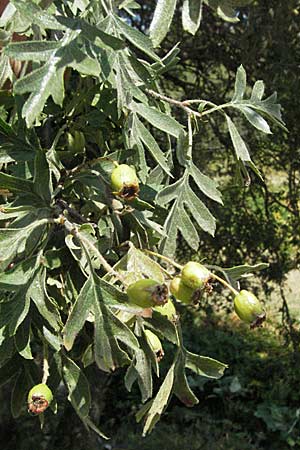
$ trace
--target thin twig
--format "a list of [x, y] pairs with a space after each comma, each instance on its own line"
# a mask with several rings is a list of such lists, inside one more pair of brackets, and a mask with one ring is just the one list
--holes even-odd
[[48, 351], [48, 345], [44, 340], [43, 345], [43, 374], [42, 383], [45, 384], [47, 383], [47, 380], [49, 376], [49, 367], [48, 356], [49, 358]]
[[[211, 113], [222, 109], [231, 106], [230, 102], [225, 104], [219, 105], [215, 105], [214, 103], [203, 100], [197, 99], [199, 100], [189, 100], [181, 101], [173, 99], [163, 94], [154, 91], [149, 89], [145, 89], [147, 93], [154, 97], [167, 102], [170, 104], [182, 109], [190, 116], [195, 116], [201, 118], [206, 115], [211, 114]], [[199, 112], [192, 109], [188, 105], [193, 103], [204, 103], [209, 104], [212, 108], [203, 112]]]
[[97, 247], [79, 231], [78, 227], [74, 224], [67, 220], [64, 216], [60, 216], [59, 221], [60, 224], [64, 225], [67, 231], [79, 240], [83, 244], [91, 249], [97, 256], [101, 264], [106, 272], [110, 275], [115, 277], [124, 284], [124, 278], [117, 272], [114, 269], [106, 260]]
[[150, 250], [144, 249], [143, 251], [150, 255], [155, 256], [161, 259], [166, 261], [167, 262], [180, 270], [182, 270], [183, 266], [177, 263], [173, 260], [165, 256]]
[[227, 282], [224, 279], [213, 273], [211, 273], [211, 278], [213, 278], [220, 282], [224, 286], [228, 288], [235, 296], [238, 295], [239, 292], [235, 289]]

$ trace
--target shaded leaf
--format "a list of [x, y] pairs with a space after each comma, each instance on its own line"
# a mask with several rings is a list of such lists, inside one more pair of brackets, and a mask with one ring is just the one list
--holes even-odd
[[184, 353], [180, 351], [177, 358], [176, 362], [175, 371], [175, 375], [174, 388], [173, 386], [174, 393], [186, 406], [191, 407], [199, 403], [199, 401], [190, 388], [188, 384], [187, 379], [185, 373], [185, 357]]
[[63, 360], [63, 364], [62, 371], [64, 380], [68, 390], [68, 398], [77, 413], [79, 417], [84, 419], [88, 417], [89, 412], [91, 404], [91, 397], [90, 392], [89, 383], [86, 377], [83, 372], [75, 362], [64, 355]]
[[197, 374], [205, 377], [218, 379], [223, 376], [225, 370], [228, 366], [214, 359], [194, 354], [188, 351], [185, 351], [186, 358], [185, 362], [185, 366], [193, 371]]
[[145, 423], [143, 430], [144, 437], [147, 433], [151, 432], [157, 422], [160, 418], [160, 417], [168, 403], [172, 390], [174, 378], [174, 371], [175, 365], [173, 363], [168, 372], [149, 410], [147, 413]]

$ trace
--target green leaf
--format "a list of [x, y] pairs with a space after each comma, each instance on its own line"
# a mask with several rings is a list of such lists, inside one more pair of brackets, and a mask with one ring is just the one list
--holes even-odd
[[15, 136], [15, 134], [11, 126], [7, 123], [1, 118], [0, 119], [0, 133], [2, 133], [6, 136]]
[[161, 266], [148, 256], [140, 250], [136, 249], [133, 245], [131, 245], [127, 254], [127, 271], [131, 274], [135, 274], [135, 280], [145, 277], [151, 278], [155, 280], [160, 283], [163, 283], [165, 280], [163, 272]]
[[144, 319], [147, 324], [147, 327], [152, 330], [156, 334], [158, 334], [172, 343], [178, 346], [179, 345], [178, 336], [175, 325], [165, 316], [158, 311], [152, 310], [152, 317]]
[[0, 368], [6, 364], [8, 360], [10, 360], [16, 352], [15, 346], [14, 339], [13, 337], [7, 337], [7, 330], [5, 324], [0, 330]]
[[182, 20], [183, 28], [187, 31], [193, 35], [195, 35], [200, 25], [202, 16], [202, 12], [203, 0], [184, 0], [182, 10]]
[[260, 131], [261, 131], [267, 134], [272, 134], [272, 133], [268, 124], [266, 120], [260, 115], [252, 109], [246, 106], [240, 105], [239, 104], [238, 109], [238, 110], [242, 112], [248, 121], [256, 128]]
[[135, 115], [133, 123], [133, 133], [136, 133], [136, 137], [138, 137], [148, 149], [153, 158], [167, 174], [173, 178], [171, 174], [170, 169], [166, 157], [162, 151], [154, 138], [147, 128], [143, 124]]
[[11, 4], [12, 3], [19, 13], [23, 20], [27, 20], [30, 24], [32, 23], [40, 26], [43, 30], [48, 29], [59, 30], [63, 30], [66, 28], [60, 24], [53, 15], [48, 14], [47, 12], [30, 0], [11, 0]]
[[27, 41], [25, 42], [12, 42], [7, 46], [5, 48], [5, 54], [11, 58], [23, 61], [31, 61], [35, 62], [46, 61], [52, 56], [52, 52], [60, 48], [60, 41]]
[[133, 103], [129, 106], [133, 112], [135, 112], [145, 119], [152, 125], [160, 130], [165, 132], [168, 134], [178, 138], [180, 134], [183, 130], [182, 126], [173, 118], [155, 108], [156, 107], [150, 107], [144, 104], [140, 103]]
[[92, 43], [106, 50], [122, 50], [125, 46], [123, 40], [118, 38], [110, 33], [106, 32], [103, 26], [103, 22], [98, 23], [97, 26], [90, 23], [83, 19], [58, 16], [57, 20], [67, 28], [71, 30], [79, 32], [83, 37]]
[[139, 347], [139, 344], [135, 336], [130, 329], [115, 316], [104, 304], [100, 296], [94, 305], [95, 325], [95, 345], [94, 349], [95, 353], [95, 360], [99, 368], [105, 371], [116, 370], [114, 369], [130, 363], [130, 360], [126, 352], [120, 348], [117, 341], [121, 342], [134, 351], [138, 351]]
[[72, 308], [64, 329], [63, 335], [64, 345], [67, 350], [70, 350], [73, 346], [76, 337], [82, 328], [92, 308], [93, 303], [95, 300], [94, 296], [93, 281], [91, 276], [86, 281], [81, 290]]
[[28, 292], [29, 286], [27, 285], [21, 289], [14, 294], [14, 296], [8, 301], [0, 303], [0, 327], [6, 324], [9, 336], [13, 336], [18, 328], [21, 324], [27, 315], [29, 310], [30, 302], [30, 298]]
[[185, 366], [197, 374], [208, 378], [212, 378], [217, 379], [223, 377], [224, 371], [228, 366], [214, 359], [194, 354], [188, 351], [185, 351], [186, 360], [185, 362]]
[[0, 290], [7, 291], [15, 291], [19, 289], [23, 285], [25, 285], [32, 276], [35, 268], [36, 260], [36, 256], [32, 257], [24, 260], [15, 265], [10, 269], [4, 272], [0, 273]]
[[254, 103], [258, 102], [263, 99], [262, 98], [264, 94], [265, 89], [264, 82], [261, 80], [257, 80], [259, 81], [256, 81], [253, 87], [250, 100]]
[[46, 155], [41, 149], [37, 149], [35, 160], [34, 171], [34, 191], [41, 197], [45, 200], [46, 204], [50, 204], [52, 189], [52, 185], [50, 175], [49, 165], [47, 160]]
[[152, 404], [146, 416], [145, 424], [143, 429], [143, 433], [144, 437], [147, 433], [151, 432], [167, 405], [171, 395], [174, 379], [174, 371], [175, 367], [174, 362], [168, 372]]
[[53, 304], [48, 295], [46, 287], [46, 269], [43, 267], [39, 267], [37, 262], [37, 269], [34, 278], [33, 278], [29, 288], [29, 294], [36, 307], [40, 314], [49, 324], [53, 329], [58, 332], [61, 328], [61, 320], [60, 315], [58, 309], [55, 304]]
[[246, 145], [244, 141], [239, 133], [237, 128], [228, 115], [226, 115], [226, 119], [230, 136], [233, 144], [236, 155], [238, 160], [245, 161], [250, 161], [251, 159]]
[[35, 242], [33, 233], [37, 231], [45, 232], [44, 231], [47, 223], [47, 219], [41, 219], [33, 222], [23, 228], [8, 228], [0, 229], [0, 270], [4, 270], [10, 262], [12, 262], [17, 255], [25, 254], [30, 252], [35, 245]]
[[48, 343], [53, 347], [53, 349], [57, 351], [58, 352], [60, 351], [62, 346], [63, 346], [63, 341], [59, 334], [57, 335], [48, 330], [44, 325], [43, 328], [43, 335]]
[[26, 397], [30, 387], [29, 383], [24, 370], [22, 370], [19, 374], [14, 383], [11, 395], [11, 411], [12, 415], [15, 419], [19, 417], [23, 411], [26, 404], [27, 399]]
[[[113, 298], [113, 293], [119, 291], [113, 287], [107, 289], [107, 284], [94, 275], [91, 275], [84, 285], [72, 309], [64, 329], [64, 345], [68, 350], [72, 348], [76, 336], [82, 328], [88, 316], [89, 312], [93, 311], [95, 320], [95, 346], [94, 346], [96, 362], [101, 369], [106, 371], [113, 370], [117, 367], [129, 362], [128, 355], [118, 346], [117, 339], [124, 344], [133, 349], [138, 349], [139, 345], [136, 338], [129, 328], [118, 319], [109, 309], [104, 303], [106, 295]], [[112, 303], [118, 303], [118, 299], [114, 299]]]
[[241, 64], [237, 70], [235, 84], [235, 89], [234, 94], [231, 101], [236, 102], [242, 100], [246, 89], [246, 72], [243, 66]]
[[196, 223], [205, 231], [213, 235], [215, 231], [215, 219], [206, 207], [190, 188], [188, 180], [190, 174], [187, 168], [184, 176], [176, 183], [176, 187], [171, 192], [168, 186], [157, 195], [157, 202], [160, 203], [160, 198], [164, 202], [171, 198], [175, 197], [175, 200], [164, 224], [164, 228], [166, 236], [161, 239], [161, 251], [165, 254], [170, 255], [174, 255], [176, 249], [177, 235], [179, 230], [187, 242], [194, 250], [198, 250], [199, 238], [194, 225], [187, 214], [186, 207], [193, 217]]
[[243, 276], [243, 275], [263, 270], [269, 267], [269, 264], [265, 263], [257, 263], [259, 264], [252, 265], [244, 264], [246, 265], [241, 265], [229, 268], [219, 268], [224, 272], [231, 278], [235, 280], [237, 280]]
[[28, 127], [32, 126], [43, 109], [45, 103], [50, 95], [56, 104], [61, 105], [64, 97], [64, 82], [63, 77], [65, 68], [69, 65], [70, 61], [69, 46], [81, 31], [76, 31], [68, 30], [60, 42], [60, 49], [54, 49], [51, 55], [49, 54], [47, 61], [43, 66], [33, 71], [16, 82], [13, 88], [17, 94], [31, 93], [24, 105], [22, 111], [22, 115], [25, 119]]
[[33, 184], [31, 181], [9, 175], [4, 173], [0, 173], [0, 189], [8, 189], [10, 192], [15, 193], [22, 193], [27, 192], [32, 194], [33, 192]]
[[63, 378], [68, 390], [68, 398], [75, 410], [79, 417], [85, 420], [88, 416], [91, 404], [91, 397], [90, 392], [89, 383], [86, 377], [82, 371], [76, 363], [72, 360], [64, 355], [63, 360]]
[[91, 417], [87, 417], [83, 419], [83, 421], [87, 427], [91, 428], [95, 433], [103, 439], [104, 439], [108, 440], [109, 438], [96, 426], [90, 418]]
[[30, 320], [26, 319], [21, 325], [18, 329], [16, 334], [15, 337], [15, 342], [16, 348], [18, 352], [23, 358], [28, 359], [33, 359], [30, 346], [30, 333], [31, 329], [30, 326]]
[[142, 348], [135, 352], [134, 360], [132, 362], [127, 371], [125, 381], [126, 388], [130, 391], [133, 383], [137, 380], [141, 394], [142, 398], [142, 402], [144, 402], [152, 396], [153, 385], [152, 380], [151, 360], [147, 356]]
[[155, 53], [152, 44], [151, 40], [140, 31], [130, 26], [125, 22], [118, 17], [114, 15], [112, 17], [117, 27], [126, 39], [130, 42], [137, 48], [143, 52], [156, 61], [160, 61], [159, 57]]
[[158, 0], [155, 9], [152, 21], [149, 29], [150, 33], [150, 37], [153, 43], [154, 47], [157, 47], [162, 41], [164, 39], [170, 28], [171, 24], [174, 14], [176, 6], [177, 0]]
[[21, 360], [18, 354], [8, 361], [5, 365], [1, 366], [0, 371], [0, 387], [11, 379], [19, 374], [21, 366]]
[[217, 202], [221, 204], [223, 204], [220, 191], [217, 189], [218, 185], [215, 181], [205, 175], [199, 170], [195, 164], [191, 163], [189, 170], [190, 175], [191, 175], [201, 191], [208, 197]]
[[175, 380], [173, 389], [175, 394], [186, 406], [191, 407], [199, 403], [199, 401], [190, 388], [185, 374], [185, 357], [184, 353], [180, 351], [178, 357], [176, 361], [175, 372]]

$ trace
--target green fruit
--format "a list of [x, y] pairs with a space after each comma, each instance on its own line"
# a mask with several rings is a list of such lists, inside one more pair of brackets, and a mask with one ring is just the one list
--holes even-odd
[[170, 291], [174, 296], [176, 299], [182, 302], [187, 304], [191, 304], [193, 300], [194, 290], [183, 283], [181, 277], [174, 277], [170, 284]]
[[155, 353], [158, 360], [159, 361], [163, 358], [164, 354], [164, 352], [162, 346], [162, 345], [159, 339], [153, 332], [149, 330], [145, 330], [145, 336], [149, 345], [154, 353]]
[[256, 296], [252, 293], [246, 290], [242, 290], [235, 296], [234, 301], [234, 308], [236, 313], [241, 320], [245, 322], [250, 323], [251, 328], [254, 328], [262, 324], [262, 323], [266, 318], [266, 314], [264, 310], [262, 305]]
[[181, 277], [184, 284], [193, 289], [198, 289], [204, 287], [211, 275], [210, 271], [206, 267], [201, 264], [197, 262], [190, 261], [183, 267]]
[[53, 394], [49, 387], [45, 384], [41, 383], [32, 387], [28, 394], [27, 403], [28, 401], [28, 410], [31, 414], [36, 415], [43, 413], [48, 407], [53, 399]]
[[176, 316], [177, 315], [175, 307], [172, 301], [170, 299], [162, 306], [158, 306], [154, 307], [154, 310], [167, 317], [170, 321], [174, 320], [174, 319]]
[[121, 164], [114, 169], [111, 174], [111, 187], [114, 194], [126, 200], [130, 201], [137, 197], [139, 192], [139, 184], [135, 169], [125, 164]]
[[130, 302], [138, 306], [145, 308], [164, 305], [168, 300], [169, 296], [168, 289], [166, 284], [160, 284], [156, 281], [151, 279], [142, 279], [130, 285], [127, 289], [127, 294]]

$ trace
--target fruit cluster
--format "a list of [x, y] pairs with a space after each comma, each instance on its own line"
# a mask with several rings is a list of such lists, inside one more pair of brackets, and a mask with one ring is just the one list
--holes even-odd
[[[173, 277], [170, 283], [170, 293], [179, 301], [186, 304], [197, 304], [201, 298], [203, 291], [211, 292], [211, 281], [216, 280], [222, 283], [231, 289], [234, 294], [234, 309], [239, 318], [243, 321], [250, 324], [251, 328], [259, 327], [267, 317], [262, 305], [256, 296], [252, 293], [246, 290], [237, 291], [226, 282], [212, 273], [203, 265], [197, 262], [190, 261], [182, 267], [181, 275]], [[128, 300], [133, 304], [145, 308], [152, 308], [168, 316], [172, 320], [176, 315], [175, 307], [169, 297], [169, 292], [166, 284], [160, 284], [156, 281], [152, 279], [141, 279], [130, 285], [127, 289]]]
[[[173, 262], [176, 267], [181, 267], [181, 273], [173, 278], [168, 285], [149, 278], [142, 278], [129, 285], [126, 290], [129, 303], [143, 309], [144, 313], [149, 309], [164, 316], [169, 320], [176, 323], [177, 319], [176, 309], [170, 297], [170, 292], [176, 300], [189, 305], [195, 305], [199, 302], [204, 291], [211, 292], [212, 288], [211, 282], [216, 281], [220, 282], [234, 293], [234, 309], [238, 317], [252, 328], [260, 326], [266, 318], [265, 312], [260, 302], [254, 294], [246, 290], [237, 291], [223, 279], [213, 273], [203, 265], [197, 262], [189, 261], [182, 267]], [[115, 167], [111, 175], [111, 187], [114, 194], [126, 201], [134, 200], [139, 192], [139, 183], [135, 170], [128, 165], [115, 163]], [[28, 393], [28, 412], [34, 415], [42, 414], [48, 407], [53, 399], [52, 390], [44, 383], [35, 385]], [[163, 358], [164, 354], [163, 348], [159, 337], [149, 329], [143, 329], [142, 333], [144, 344], [148, 344], [148, 349], [153, 352], [158, 362]], [[129, 314], [125, 320], [128, 326], [133, 326], [136, 319], [135, 314]], [[162, 255], [154, 254], [157, 256], [170, 260]], [[84, 145], [83, 140], [79, 145]]]

